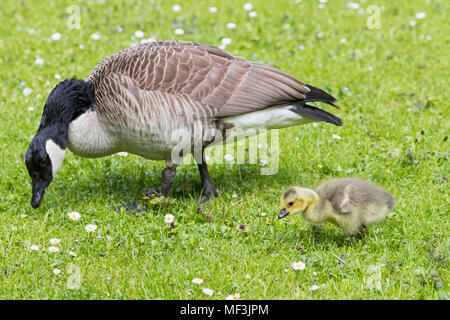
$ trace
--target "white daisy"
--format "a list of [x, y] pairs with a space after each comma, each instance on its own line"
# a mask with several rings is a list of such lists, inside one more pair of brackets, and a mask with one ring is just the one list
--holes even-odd
[[259, 163], [260, 166], [263, 167], [267, 165], [268, 163], [268, 161], [263, 159], [261, 159]]
[[416, 19], [424, 19], [426, 17], [426, 13], [424, 12], [419, 12], [417, 13], [416, 14]]
[[85, 226], [85, 230], [88, 232], [94, 232], [97, 228], [97, 226], [93, 224], [89, 224]]
[[319, 0], [319, 2], [324, 3], [328, 2], [328, 0]]
[[228, 296], [227, 295], [226, 300], [239, 300], [240, 298], [240, 294], [238, 293], [233, 293], [235, 294], [229, 295]]
[[92, 34], [91, 37], [92, 40], [99, 40], [101, 37], [101, 35], [99, 31], [97, 32]]
[[35, 59], [34, 65], [36, 65], [40, 67], [44, 64], [44, 60], [41, 58], [37, 56], [36, 57], [36, 61]]
[[250, 3], [245, 3], [243, 7], [245, 10], [250, 11], [253, 9], [253, 5]]
[[354, 2], [348, 2], [347, 5], [348, 8], [355, 9], [353, 10], [359, 9], [360, 5], [358, 3]]
[[214, 291], [208, 288], [203, 288], [202, 291], [203, 293], [209, 296], [212, 296], [213, 292]]
[[79, 44], [79, 49], [84, 49], [85, 45], [84, 47], [84, 44]]
[[235, 159], [234, 158], [231, 154], [226, 154], [224, 157], [224, 158], [227, 162], [231, 162]]
[[178, 4], [176, 4], [172, 6], [172, 11], [176, 12], [180, 12], [181, 10], [181, 6]]
[[31, 251], [38, 251], [39, 249], [39, 245], [31, 245], [30, 248]]
[[68, 215], [70, 219], [74, 221], [78, 221], [81, 217], [81, 214], [79, 212], [73, 211], [71, 212], [69, 212]]
[[164, 222], [170, 224], [174, 222], [174, 216], [171, 214], [166, 214], [164, 217]]
[[28, 106], [28, 111], [33, 111], [34, 109], [33, 105], [32, 107], [31, 105], [29, 108]]
[[77, 254], [75, 252], [71, 251], [70, 250], [69, 255], [70, 255], [74, 257], [77, 257]]
[[48, 248], [48, 251], [52, 253], [55, 253], [59, 251], [59, 248], [55, 246], [52, 246]]
[[137, 30], [134, 35], [135, 35], [136, 38], [142, 38], [144, 36], [144, 32], [140, 30]]
[[177, 35], [183, 35], [184, 34], [184, 30], [180, 28], [178, 28], [174, 30], [174, 33]]
[[415, 20], [411, 20], [409, 23], [410, 26], [413, 27], [416, 25], [416, 21]]
[[118, 155], [122, 157], [124, 157], [128, 156], [128, 153], [126, 152], [118, 152]]
[[263, 213], [262, 211], [261, 216], [266, 216], [268, 214], [264, 212]]
[[246, 274], [245, 278], [248, 279], [250, 279], [252, 277], [248, 274]]
[[50, 243], [54, 245], [56, 245], [60, 243], [61, 241], [62, 240], [55, 238], [53, 238], [49, 240]]
[[236, 24], [232, 22], [228, 23], [227, 23], [226, 27], [229, 29], [235, 29], [236, 28]]
[[340, 41], [340, 43], [346, 43], [347, 41], [347, 39], [345, 38], [341, 38]]
[[57, 32], [55, 33], [53, 33], [51, 37], [52, 40], [56, 41], [61, 39], [61, 34]]
[[192, 281], [192, 283], [196, 284], [200, 284], [203, 283], [203, 279], [198, 278], [194, 278]]
[[215, 7], [210, 7], [209, 10], [210, 13], [215, 13], [219, 10]]
[[306, 266], [302, 261], [300, 261], [292, 263], [292, 268], [295, 270], [304, 270]]
[[53, 271], [54, 274], [57, 275], [61, 274], [61, 270], [57, 268], [54, 268]]
[[256, 11], [252, 11], [248, 13], [248, 16], [251, 18], [253, 18], [257, 16], [257, 12]]
[[332, 135], [333, 139], [339, 140], [342, 138], [338, 135], [334, 134]]
[[25, 96], [29, 96], [33, 91], [33, 89], [26, 87], [28, 88], [24, 88], [23, 93]]
[[238, 195], [237, 194], [233, 194], [232, 197], [233, 198], [238, 198]]
[[221, 40], [221, 44], [226, 45], [228, 45], [232, 43], [232, 39], [228, 38], [224, 38]]
[[60, 80], [61, 79], [61, 75], [57, 74], [55, 74], [54, 77], [55, 79]]
[[221, 40], [221, 44], [222, 44], [226, 46], [232, 43], [232, 39], [228, 38], [224, 38]]
[[315, 291], [319, 289], [319, 286], [317, 285], [313, 285], [310, 287], [309, 288], [310, 291]]

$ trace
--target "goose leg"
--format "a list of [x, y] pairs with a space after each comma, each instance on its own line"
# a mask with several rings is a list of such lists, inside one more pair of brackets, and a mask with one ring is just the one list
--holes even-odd
[[177, 166], [172, 162], [168, 159], [166, 162], [166, 167], [162, 172], [162, 182], [161, 195], [166, 197], [168, 195], [169, 191], [171, 188], [176, 174], [176, 170]]
[[201, 155], [197, 155], [194, 157], [197, 163], [201, 178], [203, 187], [201, 199], [201, 202], [204, 202], [218, 194], [219, 192], [214, 186], [211, 181], [208, 170], [203, 151], [202, 150]]

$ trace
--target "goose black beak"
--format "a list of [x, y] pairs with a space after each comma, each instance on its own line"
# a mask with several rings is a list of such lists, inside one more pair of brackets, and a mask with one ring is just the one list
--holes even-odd
[[288, 213], [290, 212], [288, 212], [284, 209], [282, 209], [278, 217], [278, 219], [280, 219], [285, 217], [290, 214]]
[[32, 186], [32, 193], [31, 206], [35, 209], [39, 207], [44, 196], [46, 187], [49, 185], [49, 182], [43, 181], [33, 181]]

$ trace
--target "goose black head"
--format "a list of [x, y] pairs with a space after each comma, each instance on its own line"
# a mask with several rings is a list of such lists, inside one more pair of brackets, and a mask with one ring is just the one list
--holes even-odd
[[29, 147], [25, 157], [25, 162], [30, 176], [32, 180], [32, 197], [31, 204], [33, 208], [39, 207], [43, 198], [46, 189], [53, 179], [62, 164], [65, 154], [65, 149], [62, 148], [50, 138], [47, 139], [42, 135], [35, 137]]
[[54, 88], [48, 97], [44, 107], [40, 125], [38, 131], [31, 142], [26, 153], [25, 162], [30, 176], [32, 180], [32, 197], [31, 204], [33, 208], [39, 207], [43, 198], [46, 189], [56, 175], [61, 166], [64, 159], [68, 136], [68, 129], [70, 122], [89, 109], [93, 106], [94, 97], [91, 84], [84, 81], [75, 79], [69, 79], [61, 82]]

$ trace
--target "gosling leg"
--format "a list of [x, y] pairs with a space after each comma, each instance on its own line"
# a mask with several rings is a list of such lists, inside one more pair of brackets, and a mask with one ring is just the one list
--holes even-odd
[[166, 167], [162, 172], [162, 182], [161, 195], [165, 197], [168, 195], [169, 191], [171, 188], [175, 178], [177, 165], [170, 161], [171, 160], [166, 160]]

